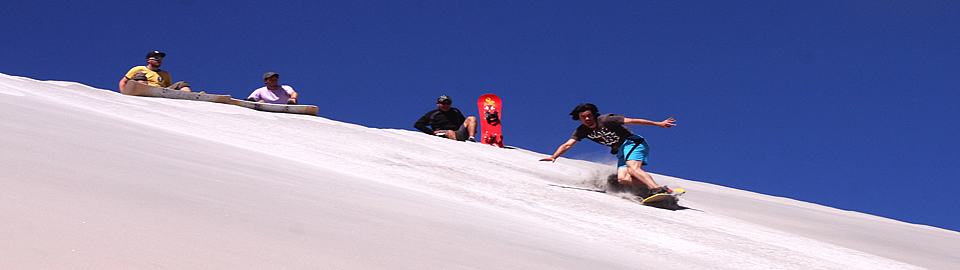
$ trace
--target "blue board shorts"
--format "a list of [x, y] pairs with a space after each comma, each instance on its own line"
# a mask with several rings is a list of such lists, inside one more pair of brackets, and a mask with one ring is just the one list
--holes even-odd
[[[632, 135], [621, 145], [617, 153], [618, 163], [618, 168], [626, 167], [626, 160], [637, 160], [642, 162], [642, 165], [648, 165], [647, 161], [649, 154], [649, 146], [643, 138], [637, 135]], [[636, 142], [642, 140], [639, 144]]]

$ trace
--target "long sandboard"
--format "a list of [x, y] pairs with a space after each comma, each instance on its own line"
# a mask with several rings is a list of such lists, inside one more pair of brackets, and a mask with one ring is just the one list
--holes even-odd
[[261, 111], [285, 113], [300, 114], [313, 115], [317, 115], [319, 110], [318, 106], [308, 105], [292, 105], [274, 104], [259, 102], [254, 102], [243, 100], [233, 99], [229, 102], [231, 104], [248, 108]]
[[228, 95], [219, 95], [193, 92], [189, 92], [172, 89], [153, 86], [133, 81], [128, 81], [124, 88], [123, 94], [136, 96], [157, 97], [176, 99], [203, 101], [230, 104], [232, 98]]

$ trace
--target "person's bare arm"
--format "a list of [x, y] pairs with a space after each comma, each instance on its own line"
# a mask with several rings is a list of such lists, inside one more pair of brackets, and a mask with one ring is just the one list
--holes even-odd
[[120, 93], [123, 93], [125, 86], [129, 80], [125, 77], [124, 77], [119, 81], [119, 85]]
[[538, 161], [548, 161], [555, 162], [557, 158], [561, 156], [576, 144], [578, 141], [573, 139], [569, 139], [567, 142], [558, 147], [556, 151], [552, 156], [548, 158], [541, 159]]
[[676, 120], [672, 117], [665, 120], [658, 122], [642, 119], [638, 119], [624, 118], [624, 124], [629, 125], [646, 125], [657, 126], [665, 128], [676, 126]]
[[294, 104], [298, 104], [298, 93], [295, 91], [291, 91], [290, 96], [288, 100], [288, 103], [292, 102]]

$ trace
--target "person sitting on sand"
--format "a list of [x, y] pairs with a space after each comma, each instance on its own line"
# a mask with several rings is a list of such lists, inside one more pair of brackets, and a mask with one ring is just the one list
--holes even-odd
[[415, 123], [414, 127], [426, 133], [460, 141], [466, 141], [475, 142], [475, 135], [477, 128], [476, 116], [464, 117], [462, 113], [456, 108], [452, 107], [452, 101], [448, 95], [441, 95], [438, 99], [437, 104], [438, 108], [430, 111], [423, 116]]

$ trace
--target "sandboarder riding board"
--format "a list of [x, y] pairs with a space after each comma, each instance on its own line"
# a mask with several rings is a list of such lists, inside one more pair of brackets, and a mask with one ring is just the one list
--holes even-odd
[[641, 203], [646, 204], [655, 202], [660, 201], [667, 198], [676, 198], [685, 193], [685, 190], [681, 188], [676, 188], [671, 190], [673, 191], [672, 192], [668, 194], [669, 193], [660, 193], [652, 195], [644, 199]]
[[479, 119], [482, 135], [479, 141], [481, 143], [496, 146], [503, 148], [503, 137], [501, 131], [501, 110], [502, 104], [500, 98], [494, 94], [484, 94], [478, 99]]
[[128, 95], [152, 97], [161, 97], [166, 98], [205, 101], [229, 104], [231, 101], [231, 96], [227, 95], [219, 95], [193, 92], [189, 92], [172, 89], [153, 86], [133, 81], [130, 81], [125, 85], [123, 93]]

